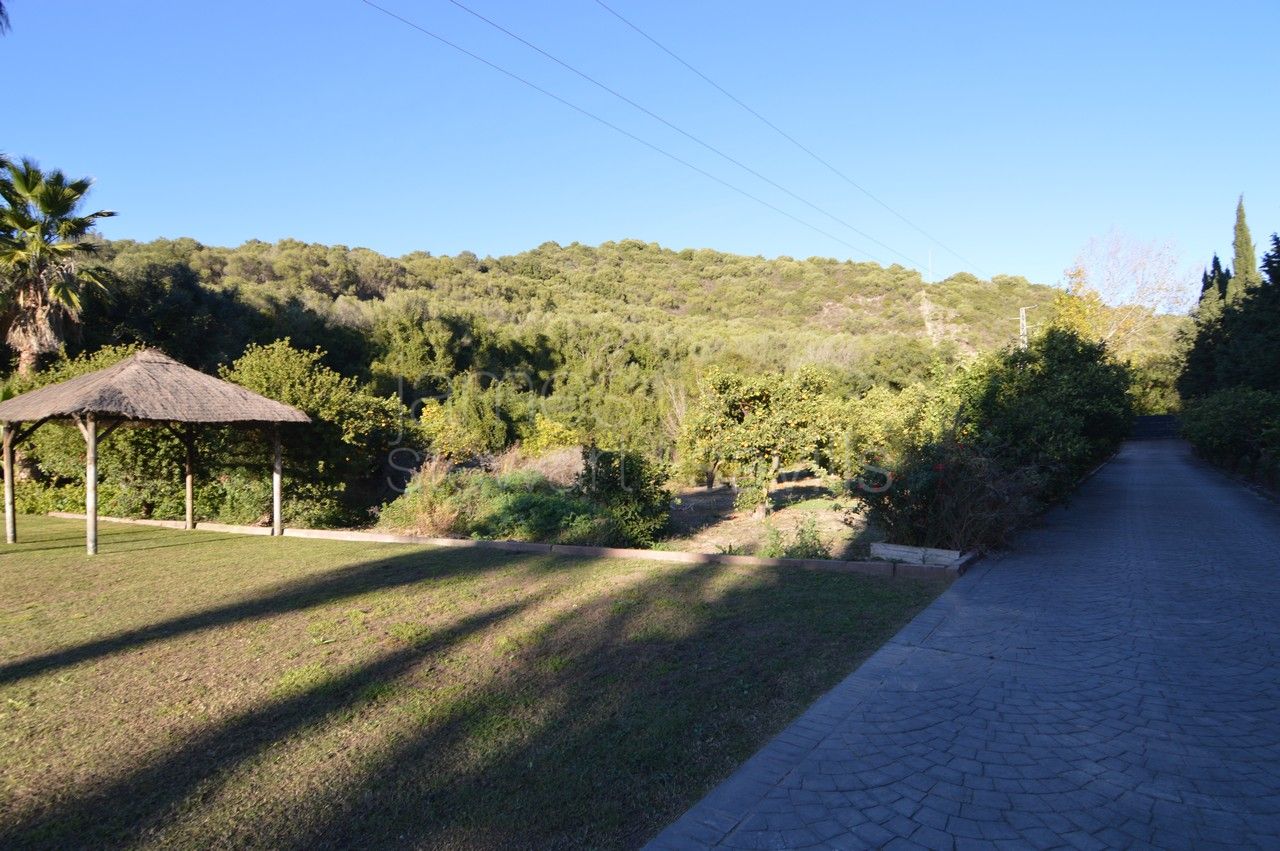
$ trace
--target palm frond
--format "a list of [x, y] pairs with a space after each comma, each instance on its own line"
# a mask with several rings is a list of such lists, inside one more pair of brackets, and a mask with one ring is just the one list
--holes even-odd
[[10, 344], [26, 353], [54, 351], [61, 343], [66, 319], [78, 320], [85, 292], [109, 296], [110, 276], [105, 269], [83, 265], [98, 245], [86, 239], [98, 220], [115, 215], [114, 211], [100, 210], [87, 214], [76, 213], [94, 182], [89, 178], [70, 179], [62, 170], [43, 171], [33, 159], [25, 158], [16, 163], [0, 154], [0, 270], [0, 308], [11, 316], [7, 337]]
[[30, 199], [36, 193], [44, 180], [44, 176], [36, 162], [29, 158], [23, 158], [21, 163], [10, 167], [10, 179], [13, 186], [22, 198]]

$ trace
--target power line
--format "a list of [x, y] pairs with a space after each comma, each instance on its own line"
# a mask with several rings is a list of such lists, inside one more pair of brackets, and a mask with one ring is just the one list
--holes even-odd
[[870, 235], [723, 151], [572, 65], [562, 60], [491, 19], [467, 6], [459, 0], [448, 0], [455, 6], [534, 51], [680, 134], [713, 153], [835, 222], [917, 267], [921, 265], [918, 261]]
[[806, 154], [922, 235], [965, 263], [981, 272], [980, 267], [924, 230], [839, 169], [754, 109], [625, 17], [601, 0], [594, 0], [598, 5], [722, 94]]
[[575, 104], [547, 90], [511, 71], [462, 47], [408, 19], [369, 0], [361, 0], [364, 4], [449, 47], [503, 74], [581, 114], [737, 193], [785, 217], [861, 254], [868, 254], [863, 249], [717, 176]]

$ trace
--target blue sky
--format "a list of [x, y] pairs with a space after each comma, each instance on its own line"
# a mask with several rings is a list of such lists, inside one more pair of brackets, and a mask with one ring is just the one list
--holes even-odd
[[377, 0], [380, 4], [850, 243], [834, 241], [637, 144], [355, 0], [195, 3], [134, 0], [8, 0], [13, 30], [0, 40], [0, 58], [22, 101], [0, 123], [0, 149], [98, 179], [94, 202], [121, 212], [103, 230], [110, 237], [192, 236], [211, 245], [283, 238], [367, 246], [383, 252], [510, 254], [548, 241], [590, 243], [627, 238], [753, 254], [875, 259], [927, 268], [931, 249], [935, 279], [961, 269], [1054, 282], [1089, 238], [1117, 228], [1141, 239], [1172, 239], [1192, 265], [1229, 250], [1235, 199], [1243, 191], [1258, 248], [1280, 223], [1279, 117], [1274, 108], [1278, 3], [918, 3], [605, 1], [970, 262], [961, 261], [805, 156], [589, 0], [464, 0], [474, 8], [899, 252], [875, 245], [548, 61], [444, 0]]

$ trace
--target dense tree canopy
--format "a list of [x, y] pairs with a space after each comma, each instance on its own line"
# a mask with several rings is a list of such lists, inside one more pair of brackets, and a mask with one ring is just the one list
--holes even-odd
[[1280, 237], [1275, 234], [1258, 270], [1242, 204], [1237, 207], [1235, 238], [1236, 270], [1223, 270], [1216, 255], [1206, 273], [1193, 333], [1188, 337], [1185, 361], [1177, 386], [1185, 400], [1184, 433], [1202, 454], [1274, 486], [1280, 485]]

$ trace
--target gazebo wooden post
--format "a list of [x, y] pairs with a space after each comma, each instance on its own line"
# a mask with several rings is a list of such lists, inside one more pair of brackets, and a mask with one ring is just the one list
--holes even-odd
[[96, 554], [98, 549], [97, 532], [97, 429], [96, 416], [92, 413], [87, 413], [81, 426], [86, 442], [86, 534], [87, 554], [92, 555]]
[[195, 441], [196, 437], [195, 426], [187, 426], [183, 433], [183, 440], [185, 448], [185, 529], [190, 530], [195, 529], [194, 508], [194, 471], [196, 458]]
[[3, 464], [4, 486], [4, 507], [6, 543], [11, 544], [17, 543], [14, 473], [14, 425], [10, 423], [4, 423], [0, 425], [3, 430]]
[[282, 454], [282, 445], [279, 425], [273, 425], [272, 430], [273, 458], [272, 483], [272, 535], [281, 536], [283, 531], [282, 514], [282, 475], [283, 471]]

